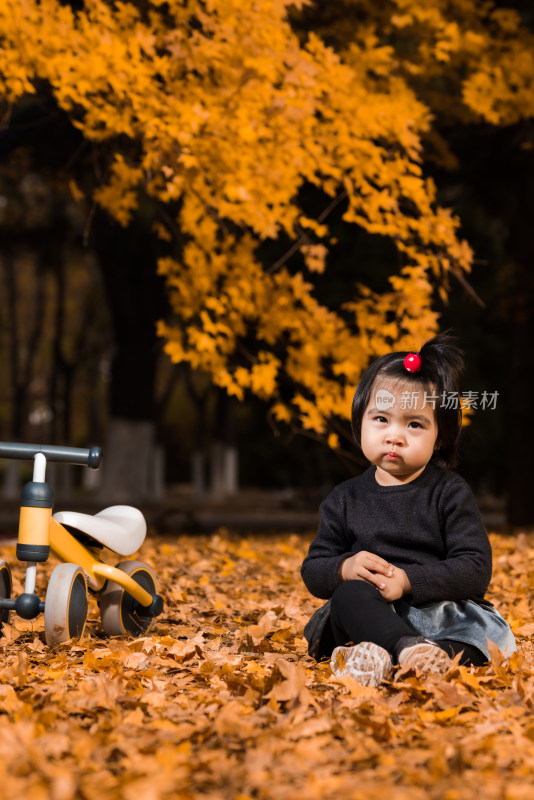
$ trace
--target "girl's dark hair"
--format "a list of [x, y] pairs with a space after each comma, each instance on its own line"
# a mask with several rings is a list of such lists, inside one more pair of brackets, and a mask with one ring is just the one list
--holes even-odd
[[413, 391], [419, 391], [422, 399], [424, 390], [428, 395], [436, 395], [435, 406], [435, 415], [438, 431], [436, 450], [431, 461], [441, 467], [452, 467], [456, 462], [458, 441], [462, 422], [459, 388], [459, 379], [464, 367], [463, 353], [456, 344], [456, 339], [448, 332], [437, 335], [425, 343], [419, 352], [421, 360], [421, 370], [410, 374], [403, 365], [408, 352], [395, 352], [379, 357], [364, 372], [356, 389], [352, 405], [352, 431], [357, 444], [361, 447], [361, 428], [363, 416], [371, 397], [371, 393], [376, 380], [380, 376], [401, 380], [413, 384]]

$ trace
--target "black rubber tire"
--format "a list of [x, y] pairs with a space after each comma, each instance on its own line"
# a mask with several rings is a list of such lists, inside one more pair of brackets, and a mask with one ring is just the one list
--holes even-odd
[[46, 641], [48, 645], [52, 647], [83, 635], [88, 610], [87, 583], [84, 571], [77, 564], [63, 563], [54, 568], [47, 590], [44, 615]]
[[[6, 561], [0, 560], [0, 599], [10, 599], [12, 595], [12, 580], [10, 568]], [[2, 629], [3, 623], [8, 623], [10, 613], [9, 609], [3, 609], [0, 614], [0, 636]]]
[[[134, 636], [139, 636], [148, 632], [154, 622], [154, 617], [145, 617], [137, 613], [138, 603], [130, 594], [117, 583], [113, 581], [108, 581], [100, 596], [100, 610], [102, 625], [105, 633], [110, 636], [128, 634]], [[157, 581], [152, 569], [142, 562], [130, 560], [116, 564], [118, 569], [122, 570], [152, 595], [157, 594]]]

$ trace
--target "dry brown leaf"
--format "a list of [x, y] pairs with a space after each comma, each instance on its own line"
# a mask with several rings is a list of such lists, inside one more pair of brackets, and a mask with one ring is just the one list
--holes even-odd
[[[139, 557], [154, 566], [167, 605], [148, 635], [135, 639], [103, 637], [96, 605], [91, 601], [87, 637], [51, 651], [45, 645], [41, 618], [30, 624], [11, 621], [0, 644], [0, 746], [6, 755], [0, 762], [3, 795], [34, 800], [226, 800], [332, 800], [346, 797], [355, 800], [529, 800], [532, 795], [534, 680], [533, 652], [534, 586], [534, 534], [525, 533], [518, 553], [513, 537], [492, 536], [496, 567], [489, 597], [508, 619], [514, 620], [520, 655], [508, 659], [494, 651], [491, 665], [477, 670], [456, 666], [445, 675], [426, 678], [406, 670], [393, 682], [375, 690], [348, 678], [335, 680], [327, 663], [317, 664], [306, 655], [302, 626], [320, 603], [309, 596], [297, 575], [310, 537], [291, 535], [242, 537], [221, 530], [214, 536], [149, 537]], [[38, 570], [38, 589], [43, 597], [53, 561]], [[14, 552], [0, 552], [13, 566]]]

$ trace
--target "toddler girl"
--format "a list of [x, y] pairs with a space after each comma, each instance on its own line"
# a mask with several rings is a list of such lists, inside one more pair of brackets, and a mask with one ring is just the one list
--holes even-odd
[[509, 625], [484, 597], [491, 578], [491, 547], [472, 493], [465, 481], [449, 469], [455, 462], [461, 419], [458, 380], [463, 367], [462, 354], [448, 334], [441, 334], [428, 341], [417, 355], [398, 351], [379, 358], [365, 371], [356, 390], [352, 408], [352, 430], [357, 443], [372, 466], [361, 475], [338, 485], [320, 506], [320, 526], [301, 568], [302, 577], [311, 594], [329, 601], [312, 616], [305, 629], [310, 654], [318, 660], [330, 656], [334, 675], [349, 674], [365, 685], [376, 686], [389, 677], [394, 664], [435, 672], [445, 671], [459, 652], [460, 663], [480, 666], [489, 659], [488, 639], [508, 656], [517, 649]]

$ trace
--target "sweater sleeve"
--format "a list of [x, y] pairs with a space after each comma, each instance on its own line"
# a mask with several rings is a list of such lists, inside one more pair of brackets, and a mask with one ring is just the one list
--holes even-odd
[[406, 565], [404, 568], [412, 586], [412, 600], [415, 605], [446, 600], [482, 600], [491, 580], [492, 566], [491, 546], [474, 497], [468, 485], [461, 477], [457, 476], [444, 492], [441, 503], [442, 533], [446, 556], [441, 560], [421, 565]]
[[331, 597], [340, 582], [338, 574], [341, 563], [352, 554], [351, 547], [354, 537], [349, 534], [345, 523], [340, 494], [335, 489], [321, 505], [319, 510], [320, 520], [318, 531], [310, 546], [301, 568], [301, 576], [307, 588], [313, 595], [322, 599], [327, 599]]

